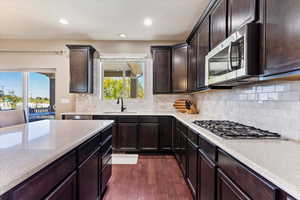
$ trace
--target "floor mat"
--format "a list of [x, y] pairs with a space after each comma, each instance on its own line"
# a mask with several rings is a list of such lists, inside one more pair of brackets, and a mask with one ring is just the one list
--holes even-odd
[[127, 164], [127, 165], [129, 164], [134, 165], [132, 164], [137, 164], [138, 160], [138, 154], [112, 154], [112, 164]]

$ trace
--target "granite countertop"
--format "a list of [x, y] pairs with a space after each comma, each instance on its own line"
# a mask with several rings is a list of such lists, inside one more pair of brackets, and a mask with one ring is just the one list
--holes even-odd
[[[135, 113], [122, 113], [122, 115], [157, 115], [172, 116], [183, 123], [187, 126], [200, 134], [205, 138], [216, 145], [259, 174], [280, 188], [296, 198], [300, 199], [300, 145], [299, 141], [286, 140], [282, 139], [242, 140], [232, 140], [224, 139], [215, 135], [209, 131], [198, 126], [192, 123], [195, 119], [202, 120], [211, 120], [201, 115], [191, 115], [174, 112], [137, 112]], [[78, 115], [120, 115], [116, 113], [115, 114], [99, 112], [77, 112], [73, 113], [65, 113], [63, 114]]]
[[31, 176], [43, 168], [73, 149], [114, 122], [110, 120], [92, 121], [86, 121], [80, 120], [76, 121], [66, 120], [44, 120], [42, 121], [34, 122], [26, 124], [18, 125], [5, 128], [0, 128], [0, 195], [1, 195]]

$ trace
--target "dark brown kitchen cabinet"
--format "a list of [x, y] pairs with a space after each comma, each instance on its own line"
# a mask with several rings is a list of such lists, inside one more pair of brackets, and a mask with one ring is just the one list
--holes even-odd
[[172, 63], [172, 48], [169, 46], [152, 46], [151, 49], [153, 60], [153, 94], [171, 93], [172, 91], [171, 81], [172, 81], [171, 77]]
[[187, 51], [187, 44], [180, 44], [175, 46], [174, 45], [172, 52], [172, 91], [175, 93], [186, 92], [187, 90], [187, 69], [188, 61], [187, 63], [188, 58]]
[[71, 176], [67, 178], [64, 182], [60, 184], [57, 189], [52, 192], [45, 200], [76, 200], [76, 172], [74, 172]]
[[209, 36], [210, 32], [209, 27], [209, 17], [207, 16], [200, 25], [198, 33], [197, 56], [197, 62], [196, 60], [197, 66], [197, 78], [196, 76], [197, 89], [201, 89], [205, 87], [205, 57], [208, 53], [210, 49], [210, 41]]
[[162, 150], [170, 151], [172, 147], [172, 121], [173, 121], [172, 117], [162, 116], [163, 117], [159, 117], [159, 149]]
[[118, 136], [117, 140], [118, 146], [118, 150], [127, 151], [137, 151], [138, 149], [138, 132], [137, 128], [138, 124], [136, 123], [125, 123], [121, 122], [123, 123], [118, 123]]
[[139, 126], [139, 143], [140, 149], [141, 151], [158, 150], [158, 141], [159, 127], [159, 123], [140, 123]]
[[226, 39], [227, 35], [227, 0], [218, 0], [218, 2], [212, 12], [210, 16], [211, 30], [210, 36], [211, 38], [211, 49], [212, 49], [218, 45], [221, 42]]
[[237, 186], [220, 170], [218, 170], [217, 181], [217, 200], [250, 200], [252, 199], [248, 196]]
[[93, 93], [93, 60], [94, 52], [96, 51], [92, 46], [86, 45], [67, 45], [67, 46], [70, 50], [69, 56], [70, 68], [70, 82], [69, 89], [70, 93]]
[[112, 175], [112, 159], [110, 159], [103, 167], [101, 175], [101, 179], [99, 183], [100, 186], [101, 184], [101, 187], [99, 191], [99, 196], [103, 196], [109, 180]]
[[[252, 199], [275, 200], [278, 192], [278, 188], [261, 177], [240, 163], [225, 152], [219, 149], [218, 152], [218, 166], [232, 181], [236, 185], [234, 188], [238, 187], [239, 190], [243, 191]], [[221, 182], [222, 184], [223, 180], [222, 178]]]
[[189, 140], [187, 140], [187, 177], [188, 183], [191, 189], [192, 193], [195, 199], [197, 192], [197, 178], [198, 174], [197, 172], [197, 168], [198, 162], [197, 164], [198, 156], [198, 146]]
[[188, 84], [188, 90], [189, 92], [193, 92], [197, 90], [197, 56], [198, 38], [198, 34], [196, 33], [192, 40], [190, 45], [188, 47]]
[[179, 149], [180, 164], [181, 170], [185, 178], [187, 174], [187, 139], [185, 135], [184, 135], [181, 131], [179, 135], [180, 139], [180, 151]]
[[92, 155], [79, 166], [78, 175], [78, 200], [97, 200], [98, 194], [98, 162], [99, 150], [96, 150]]
[[199, 150], [198, 155], [198, 191], [197, 195], [199, 200], [201, 199], [210, 200], [215, 200], [216, 196], [216, 164], [208, 158], [206, 154], [203, 151]]
[[264, 60], [265, 70], [265, 75], [276, 74], [300, 69], [300, 30], [296, 27], [300, 27], [300, 19], [299, 21], [300, 14], [299, 10], [300, 6], [300, 1], [296, 0], [287, 0], [283, 1], [269, 0], [265, 0], [265, 7], [265, 16], [264, 27], [265, 31], [263, 35], [265, 38], [264, 44], [265, 44]]
[[248, 23], [252, 22], [256, 20], [256, 0], [245, 0], [247, 1], [241, 0], [228, 0], [228, 30], [229, 34], [234, 32], [238, 30], [244, 25]]
[[181, 141], [181, 133], [175, 126], [174, 124], [173, 135], [173, 151], [176, 159], [179, 164], [181, 163], [180, 157]]
[[[117, 123], [114, 123], [112, 127], [112, 144], [113, 150], [117, 149], [117, 133], [118, 135], [117, 128]], [[106, 115], [95, 115], [94, 117], [93, 115], [93, 120], [114, 120], [115, 122], [117, 121], [117, 117], [116, 116]]]
[[76, 158], [75, 151], [66, 155], [60, 159], [44, 169], [39, 172], [15, 188], [11, 193], [11, 200], [17, 200], [21, 199], [24, 200], [41, 199], [43, 198], [52, 191], [66, 178], [72, 173], [73, 173], [76, 168]]

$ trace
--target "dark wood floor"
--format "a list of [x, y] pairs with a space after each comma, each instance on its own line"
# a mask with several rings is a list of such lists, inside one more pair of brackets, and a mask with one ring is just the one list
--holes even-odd
[[192, 196], [190, 191], [183, 178], [179, 168], [173, 156], [162, 155], [164, 156], [140, 156], [137, 165], [113, 165], [112, 170], [112, 176], [108, 184], [108, 187], [105, 195], [104, 200], [192, 200]]

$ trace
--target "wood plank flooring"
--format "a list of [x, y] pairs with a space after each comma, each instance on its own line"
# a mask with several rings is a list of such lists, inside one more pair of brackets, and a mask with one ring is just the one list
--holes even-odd
[[191, 200], [193, 199], [190, 191], [185, 181], [174, 157], [166, 155], [152, 156], [140, 156], [137, 165], [113, 165], [112, 170], [112, 176], [108, 184], [108, 187], [103, 200]]

